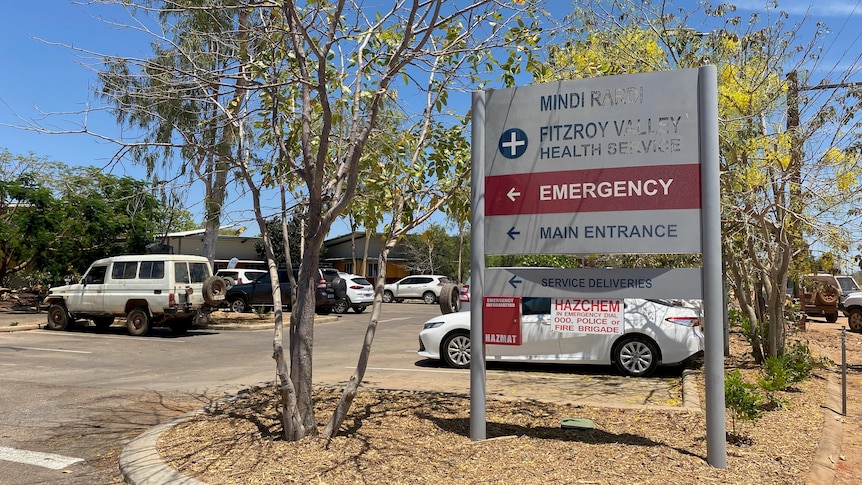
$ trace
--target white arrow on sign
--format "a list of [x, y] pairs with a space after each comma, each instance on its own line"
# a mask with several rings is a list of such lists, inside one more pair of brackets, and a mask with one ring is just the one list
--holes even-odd
[[521, 193], [515, 190], [513, 186], [507, 194], [508, 198], [510, 198], [510, 200], [514, 202], [516, 197], [522, 196], [521, 195]]

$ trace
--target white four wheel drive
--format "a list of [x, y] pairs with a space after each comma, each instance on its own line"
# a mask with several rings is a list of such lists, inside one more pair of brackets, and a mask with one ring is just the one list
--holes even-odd
[[858, 332], [862, 332], [862, 292], [853, 292], [846, 296], [843, 302], [843, 306], [842, 310], [844, 314], [848, 319], [848, 325], [851, 331]]
[[63, 330], [81, 320], [92, 320], [98, 329], [104, 329], [112, 325], [116, 317], [125, 317], [128, 332], [133, 335], [145, 335], [154, 326], [167, 326], [181, 334], [192, 326], [207, 326], [210, 314], [223, 302], [226, 291], [225, 281], [221, 277], [213, 276], [208, 258], [197, 256], [163, 254], [117, 256], [98, 260], [91, 265], [79, 283], [51, 288], [43, 303], [48, 306], [48, 329]]

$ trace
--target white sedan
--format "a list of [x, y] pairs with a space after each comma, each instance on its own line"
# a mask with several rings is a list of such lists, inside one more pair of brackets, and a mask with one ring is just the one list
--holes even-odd
[[[521, 346], [486, 344], [486, 361], [493, 361], [555, 363], [570, 363], [607, 365], [614, 364], [619, 371], [628, 376], [648, 376], [660, 365], [679, 364], [695, 358], [703, 352], [703, 338], [700, 307], [690, 302], [663, 300], [624, 299], [622, 304], [623, 320], [619, 333], [580, 333], [576, 331], [561, 331], [552, 324], [551, 298], [526, 298], [522, 298]], [[462, 311], [438, 316], [428, 320], [420, 334], [420, 347], [418, 354], [425, 358], [443, 361], [453, 368], [467, 368], [470, 364], [470, 311]]]

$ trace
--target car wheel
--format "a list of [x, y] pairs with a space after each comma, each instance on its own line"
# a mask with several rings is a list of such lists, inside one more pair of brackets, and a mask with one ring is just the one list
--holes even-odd
[[115, 319], [114, 317], [97, 317], [93, 318], [93, 322], [98, 330], [104, 330], [110, 327], [113, 323]]
[[439, 305], [442, 314], [454, 313], [460, 311], [461, 307], [459, 287], [456, 284], [448, 283], [442, 287], [439, 299]]
[[862, 332], [862, 310], [855, 308], [850, 311], [848, 317], [848, 324], [851, 330], [857, 332]]
[[243, 313], [247, 311], [249, 307], [246, 301], [242, 298], [238, 298], [230, 302], [230, 307], [231, 311], [238, 313]]
[[52, 304], [48, 311], [48, 319], [46, 327], [52, 330], [65, 330], [69, 324], [70, 320], [70, 317], [64, 305], [60, 304]]
[[433, 304], [437, 302], [437, 298], [435, 294], [430, 291], [428, 291], [423, 294], [423, 299], [426, 304]]
[[223, 302], [227, 287], [225, 280], [223, 278], [216, 276], [211, 276], [204, 281], [202, 289], [204, 301], [211, 306], [218, 306]]
[[336, 301], [332, 309], [333, 312], [339, 314], [346, 314], [350, 307], [350, 303], [349, 298], [344, 298]]
[[471, 357], [471, 346], [469, 333], [465, 332], [453, 332], [445, 337], [441, 346], [441, 354], [445, 363], [451, 367], [460, 369], [469, 368]]
[[612, 358], [619, 371], [625, 375], [636, 377], [648, 376], [654, 371], [658, 364], [659, 358], [658, 349], [655, 343], [645, 338], [635, 337], [624, 337], [621, 341], [616, 344], [614, 348]]
[[236, 283], [234, 279], [229, 277], [223, 277], [223, 279], [227, 287], [231, 287], [235, 285]]
[[394, 296], [392, 292], [389, 290], [385, 290], [383, 294], [383, 302], [386, 303], [390, 303], [394, 300]]
[[144, 307], [136, 307], [129, 312], [127, 316], [127, 329], [130, 335], [137, 336], [142, 336], [147, 334], [150, 329], [150, 318], [148, 313]]
[[839, 317], [838, 313], [829, 313], [831, 314], [826, 314], [825, 318], [828, 323], [836, 323]]
[[366, 308], [366, 306], [362, 305], [357, 305], [352, 307], [355, 313], [360, 314], [364, 312]]

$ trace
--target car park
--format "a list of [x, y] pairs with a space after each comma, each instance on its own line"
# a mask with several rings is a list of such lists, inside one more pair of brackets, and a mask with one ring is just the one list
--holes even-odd
[[400, 303], [407, 299], [420, 299], [429, 304], [433, 304], [437, 302], [443, 286], [451, 281], [446, 276], [436, 275], [411, 275], [403, 278], [393, 283], [384, 285], [383, 302], [388, 303], [393, 302]]
[[338, 299], [333, 308], [333, 313], [343, 314], [352, 308], [355, 313], [362, 313], [369, 306], [373, 304], [374, 294], [373, 285], [365, 278], [361, 276], [342, 272], [338, 274], [345, 284], [345, 297]]
[[225, 294], [226, 286], [222, 278], [212, 275], [209, 259], [198, 256], [163, 254], [119, 256], [97, 260], [87, 270], [79, 283], [51, 288], [43, 302], [48, 308], [48, 329], [63, 330], [83, 319], [92, 320], [97, 328], [104, 329], [111, 326], [117, 317], [125, 317], [128, 332], [133, 335], [146, 335], [154, 326], [167, 326], [178, 332], [183, 332], [193, 325], [207, 326], [209, 314], [222, 304]]
[[[239, 313], [248, 312], [255, 308], [269, 310], [273, 309], [272, 288], [272, 282], [268, 272], [248, 283], [238, 284], [228, 288], [225, 297], [228, 307], [233, 311]], [[315, 293], [316, 297], [315, 310], [319, 314], [330, 314], [337, 300], [335, 287], [325, 279], [323, 270], [318, 270], [319, 276]], [[278, 275], [283, 308], [290, 310], [291, 306], [291, 288], [289, 278], [286, 270], [279, 270]]]
[[230, 269], [219, 269], [216, 273], [216, 275], [223, 278], [228, 286], [232, 286], [238, 284], [243, 284], [248, 283], [267, 273], [266, 270], [257, 269], [235, 268]]
[[[524, 297], [522, 301], [521, 316], [521, 346], [486, 344], [486, 361], [492, 361], [613, 365], [623, 374], [631, 376], [648, 376], [660, 365], [680, 364], [698, 357], [703, 351], [703, 337], [700, 308], [689, 302], [666, 300], [624, 299], [622, 306], [624, 317], [620, 333], [557, 332], [553, 329], [551, 304], [554, 299]], [[419, 334], [420, 347], [417, 354], [428, 359], [439, 360], [453, 368], [467, 368], [470, 364], [470, 348], [471, 312], [462, 311], [437, 316], [427, 321]]]

